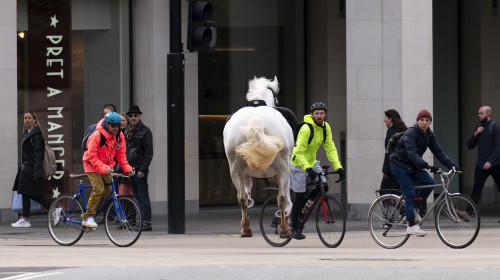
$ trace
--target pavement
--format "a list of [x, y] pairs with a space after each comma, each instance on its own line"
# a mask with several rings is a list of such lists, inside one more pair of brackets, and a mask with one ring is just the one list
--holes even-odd
[[[235, 235], [239, 236], [240, 230], [241, 210], [236, 207], [221, 207], [217, 208], [201, 208], [198, 214], [185, 214], [185, 235]], [[0, 223], [0, 239], [51, 239], [47, 229], [47, 221], [46, 214], [35, 214], [29, 219], [33, 227], [27, 228], [11, 228], [10, 223]], [[500, 219], [500, 203], [488, 203], [478, 205], [481, 217], [481, 229], [486, 228], [500, 228], [500, 223], [496, 222]], [[153, 232], [142, 232], [143, 235], [154, 237], [154, 236], [177, 235], [168, 231], [168, 215], [157, 215], [152, 218]], [[260, 235], [259, 222], [260, 210], [260, 206], [258, 205], [248, 211], [251, 225], [254, 235]], [[353, 220], [349, 218], [346, 222], [346, 231], [368, 231], [368, 224], [366, 219]], [[434, 226], [434, 221], [428, 219], [423, 226], [423, 230], [433, 230]], [[311, 221], [306, 224], [305, 232], [315, 232], [314, 226], [314, 222]], [[104, 234], [104, 226], [101, 224], [97, 230]]]

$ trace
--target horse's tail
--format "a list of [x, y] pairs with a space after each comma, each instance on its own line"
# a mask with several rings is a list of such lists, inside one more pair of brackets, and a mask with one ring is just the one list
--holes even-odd
[[284, 139], [278, 135], [266, 135], [264, 131], [264, 124], [260, 118], [256, 117], [249, 120], [248, 121], [246, 126], [241, 127], [241, 131], [246, 138], [246, 142], [238, 146], [235, 150], [237, 155], [243, 158], [246, 162], [249, 168], [254, 171], [261, 172], [267, 169], [273, 162], [277, 154], [284, 146]]

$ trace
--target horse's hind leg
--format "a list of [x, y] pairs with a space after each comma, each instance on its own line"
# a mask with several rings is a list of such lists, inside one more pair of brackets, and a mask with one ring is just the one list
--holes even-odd
[[238, 203], [240, 207], [242, 216], [241, 223], [241, 232], [240, 230], [241, 237], [252, 237], [253, 235], [250, 225], [249, 219], [247, 214], [248, 204], [248, 195], [246, 191], [246, 186], [251, 178], [244, 178], [246, 177], [241, 178], [239, 174], [232, 174], [233, 179], [233, 183], [234, 183], [237, 190], [237, 195]]

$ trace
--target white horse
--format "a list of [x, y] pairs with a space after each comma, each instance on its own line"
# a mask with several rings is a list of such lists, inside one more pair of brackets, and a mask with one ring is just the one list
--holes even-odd
[[279, 186], [277, 199], [281, 214], [280, 237], [287, 238], [291, 235], [288, 226], [288, 214], [291, 210], [290, 191], [290, 178], [289, 163], [294, 145], [294, 139], [292, 129], [281, 113], [274, 109], [275, 105], [276, 95], [279, 91], [278, 81], [276, 77], [272, 80], [254, 77], [249, 83], [249, 88], [246, 98], [250, 103], [261, 104], [265, 102], [264, 106], [250, 106], [242, 108], [232, 115], [225, 125], [223, 134], [225, 150], [229, 163], [231, 178], [237, 190], [238, 202], [242, 212], [241, 228], [241, 237], [252, 237], [252, 232], [247, 214], [247, 208], [253, 207], [253, 199], [251, 199], [252, 177], [261, 178], [270, 178], [275, 177]]

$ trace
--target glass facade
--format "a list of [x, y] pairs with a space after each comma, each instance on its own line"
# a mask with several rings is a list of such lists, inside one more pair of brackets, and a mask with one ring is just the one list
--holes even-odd
[[[248, 87], [248, 81], [255, 76], [272, 79], [276, 76], [280, 84], [279, 102], [278, 106], [288, 107], [294, 111], [303, 107], [304, 89], [304, 1], [268, 0], [217, 0], [211, 1], [214, 7], [214, 17], [218, 25], [217, 29], [218, 35], [215, 54], [198, 54], [199, 91], [199, 107], [200, 201], [200, 205], [227, 204], [235, 204], [236, 191], [230, 179], [229, 169], [223, 146], [222, 133], [226, 118], [247, 103], [245, 97]], [[266, 196], [261, 187], [271, 184], [265, 180], [254, 180], [253, 196], [257, 202]]]
[[75, 0], [70, 1], [52, 0], [38, 1], [18, 0], [17, 4], [18, 54], [18, 99], [19, 127], [22, 127], [22, 113], [29, 109], [34, 111], [40, 120], [48, 143], [54, 148], [58, 162], [58, 173], [46, 182], [46, 195], [51, 195], [51, 189], [57, 188], [60, 193], [72, 193], [73, 182], [69, 180], [68, 173], [83, 173], [81, 142], [84, 132], [88, 126], [101, 120], [102, 105], [110, 103], [116, 105], [119, 112], [128, 110], [131, 95], [130, 86], [130, 45], [129, 0], [101, 0], [97, 1]]

